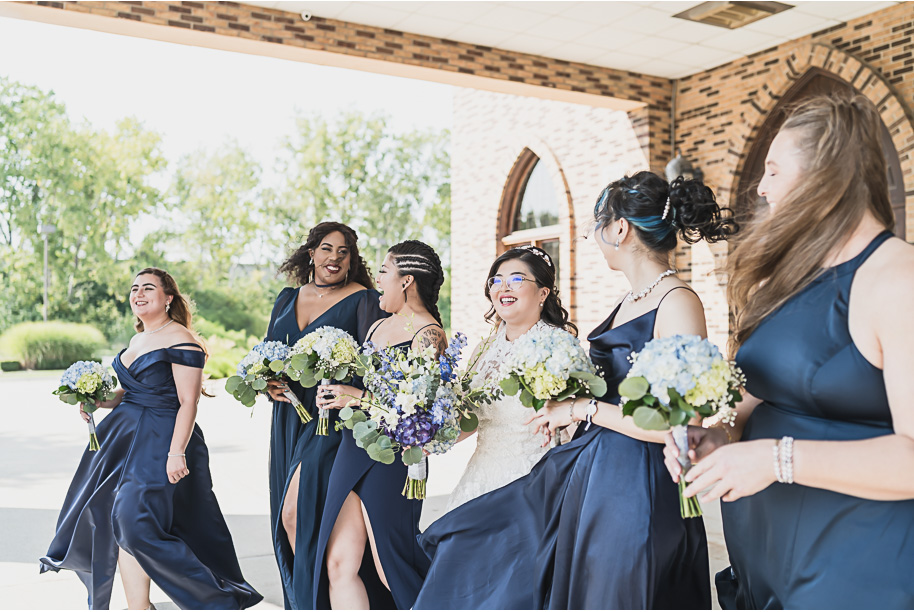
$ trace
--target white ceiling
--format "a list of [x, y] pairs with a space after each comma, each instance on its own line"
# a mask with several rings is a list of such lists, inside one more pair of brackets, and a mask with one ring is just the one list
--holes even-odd
[[247, 1], [246, 3], [300, 13], [306, 11], [317, 16], [589, 64], [671, 78], [679, 78], [727, 63], [744, 56], [890, 6], [897, 2], [871, 1], [795, 1], [794, 8], [736, 30], [732, 30], [676, 19], [671, 16], [698, 4], [703, 0], [657, 2], [635, 1], [384, 1], [274, 1]]

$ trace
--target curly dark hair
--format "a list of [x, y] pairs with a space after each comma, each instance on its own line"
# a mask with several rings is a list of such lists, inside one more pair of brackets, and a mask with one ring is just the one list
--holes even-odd
[[[567, 310], [562, 306], [556, 282], [556, 270], [549, 255], [538, 247], [525, 245], [510, 249], [495, 259], [490, 268], [487, 279], [493, 277], [504, 262], [516, 259], [520, 260], [528, 266], [538, 287], [544, 287], [550, 290], [544, 303], [541, 319], [552, 326], [564, 329], [577, 336], [578, 330], [575, 324], [570, 321], [570, 316]], [[496, 309], [492, 305], [485, 317], [486, 321], [493, 323], [496, 316]], [[484, 291], [487, 301], [491, 304], [490, 290], [487, 281]]]
[[681, 175], [670, 183], [652, 172], [642, 171], [630, 176], [626, 176], [609, 184], [601, 193], [594, 208], [597, 236], [603, 227], [620, 218], [626, 218], [643, 244], [654, 253], [665, 255], [677, 247], [676, 233], [688, 244], [693, 244], [703, 239], [711, 243], [727, 239], [737, 232], [739, 227], [733, 219], [731, 209], [719, 207], [711, 189], [698, 180], [684, 179]]
[[414, 276], [418, 294], [425, 307], [442, 328], [443, 324], [437, 305], [440, 288], [444, 281], [444, 272], [439, 257], [432, 247], [420, 241], [414, 240], [406, 240], [391, 247], [388, 251], [392, 258], [394, 264], [401, 275], [410, 275]]
[[347, 225], [337, 222], [322, 222], [312, 228], [308, 234], [305, 242], [293, 252], [285, 262], [280, 266], [278, 273], [286, 274], [289, 279], [301, 285], [305, 285], [313, 280], [314, 272], [314, 266], [310, 252], [318, 247], [326, 236], [334, 232], [340, 232], [344, 237], [349, 252], [350, 262], [346, 283], [355, 282], [370, 289], [375, 287], [369, 270], [364, 260], [360, 255], [357, 244], [358, 238], [357, 233]]

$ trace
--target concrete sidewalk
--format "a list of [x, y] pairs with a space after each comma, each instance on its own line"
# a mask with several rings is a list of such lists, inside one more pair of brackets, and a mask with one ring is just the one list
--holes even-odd
[[[0, 431], [0, 465], [7, 466], [0, 474], [0, 609], [86, 609], [86, 590], [73, 572], [38, 574], [38, 558], [46, 553], [69, 484], [87, 440], [87, 430], [74, 409], [50, 394], [58, 382], [57, 376], [0, 373], [0, 391], [5, 415]], [[267, 478], [271, 405], [260, 399], [252, 413], [226, 394], [221, 383], [214, 383], [211, 390], [217, 397], [201, 399], [197, 420], [204, 432], [210, 452], [214, 489], [231, 532], [245, 577], [265, 598], [256, 608], [275, 609], [283, 606], [280, 582], [271, 543]], [[458, 481], [476, 444], [470, 439], [443, 457], [431, 457], [431, 477], [421, 523], [422, 529], [444, 513], [447, 497]], [[705, 509], [711, 557], [712, 573], [728, 565], [720, 527], [719, 510], [717, 504]], [[119, 578], [115, 581], [111, 609], [125, 609], [126, 603]], [[176, 608], [154, 584], [151, 598], [159, 609]]]

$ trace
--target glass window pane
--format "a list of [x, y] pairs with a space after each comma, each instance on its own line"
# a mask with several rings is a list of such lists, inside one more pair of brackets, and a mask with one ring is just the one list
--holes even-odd
[[559, 204], [555, 194], [553, 183], [545, 166], [537, 162], [527, 180], [522, 197], [515, 216], [513, 231], [549, 226], [559, 224]]
[[535, 244], [545, 251], [550, 257], [555, 267], [556, 275], [556, 284], [559, 285], [560, 261], [560, 250], [559, 239], [552, 239], [539, 241]]

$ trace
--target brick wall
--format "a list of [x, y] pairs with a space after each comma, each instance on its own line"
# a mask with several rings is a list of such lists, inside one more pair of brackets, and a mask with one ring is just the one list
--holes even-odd
[[455, 90], [452, 147], [452, 313], [454, 329], [465, 330], [473, 340], [487, 330], [482, 317], [489, 308], [481, 289], [489, 267], [496, 256], [499, 207], [503, 189], [515, 162], [525, 148], [531, 149], [549, 169], [557, 196], [570, 202], [569, 212], [562, 210], [560, 222], [567, 230], [562, 236], [562, 271], [569, 270], [570, 258], [574, 258], [575, 279], [564, 276], [559, 283], [564, 304], [575, 303], [571, 316], [584, 336], [606, 317], [627, 286], [623, 275], [609, 270], [594, 240], [580, 238], [591, 228], [593, 206], [600, 191], [613, 178], [648, 167], [649, 161], [639, 142], [643, 135], [626, 112], [501, 94], [461, 89]]
[[[705, 172], [705, 180], [714, 190], [723, 206], [733, 204], [739, 186], [740, 172], [762, 124], [779, 99], [808, 68], [816, 67], [832, 72], [853, 85], [876, 104], [891, 135], [900, 159], [905, 186], [907, 241], [914, 242], [914, 114], [914, 4], [906, 2], [678, 81], [676, 145]], [[725, 297], [725, 277], [715, 272], [726, 262], [727, 244], [699, 245], [692, 248], [688, 256], [692, 283], [705, 302], [711, 337], [725, 337], [727, 328], [727, 307]]]

